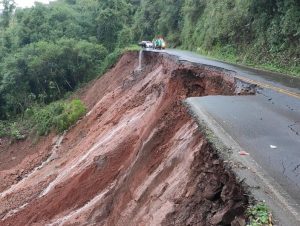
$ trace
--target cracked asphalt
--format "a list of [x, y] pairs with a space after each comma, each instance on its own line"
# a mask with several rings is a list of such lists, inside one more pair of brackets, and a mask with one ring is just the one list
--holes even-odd
[[[188, 101], [195, 107], [205, 111], [217, 121], [223, 128], [246, 152], [250, 153], [251, 156], [287, 193], [293, 199], [300, 205], [300, 78], [290, 77], [285, 75], [258, 70], [226, 63], [209, 59], [191, 52], [178, 50], [166, 50], [162, 52], [179, 57], [179, 60], [192, 62], [220, 68], [236, 72], [236, 77], [257, 85], [258, 87], [256, 95], [250, 96], [214, 96], [190, 98]], [[246, 156], [241, 156], [241, 158], [246, 158]]]
[[[277, 104], [276, 98], [271, 100], [267, 97], [261, 94], [253, 96], [218, 96], [198, 97], [190, 98], [188, 101], [198, 108], [205, 111], [217, 121], [223, 128], [246, 152], [250, 153], [251, 157], [272, 177], [276, 180], [276, 181], [296, 202], [300, 204], [300, 138], [298, 130], [292, 129], [291, 125], [299, 125], [300, 113], [300, 104], [297, 108], [294, 104], [294, 110], [290, 110]], [[240, 158], [247, 158], [245, 155]]]
[[197, 54], [192, 52], [172, 49], [168, 49], [163, 51], [163, 52], [179, 57], [179, 60], [186, 61], [203, 64], [205, 65], [217, 67], [231, 71], [236, 72], [238, 77], [247, 79], [250, 83], [255, 82], [258, 84], [264, 85], [272, 89], [273, 88], [280, 92], [281, 91], [286, 94], [290, 94], [299, 98], [300, 100], [300, 77], [294, 77], [282, 74], [271, 72], [259, 70], [253, 68], [227, 63], [220, 61], [211, 59]]

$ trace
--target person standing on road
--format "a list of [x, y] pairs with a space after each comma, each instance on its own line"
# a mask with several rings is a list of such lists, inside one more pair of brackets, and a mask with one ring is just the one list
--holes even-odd
[[153, 49], [156, 49], [156, 37], [154, 37], [153, 41], [152, 39]]

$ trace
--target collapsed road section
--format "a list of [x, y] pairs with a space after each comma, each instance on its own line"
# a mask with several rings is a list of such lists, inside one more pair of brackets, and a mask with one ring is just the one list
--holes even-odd
[[227, 163], [222, 160], [218, 153], [199, 129], [197, 123], [189, 114], [182, 102], [185, 98], [213, 95], [228, 95], [245, 94], [252, 91], [247, 86], [238, 87], [234, 77], [221, 70], [179, 61], [175, 58], [168, 55], [146, 52], [142, 54], [142, 67], [137, 72], [138, 60], [138, 53], [132, 52], [123, 55], [115, 67], [99, 79], [91, 83], [77, 94], [85, 103], [90, 111], [86, 116], [62, 136], [57, 137], [53, 134], [34, 142], [29, 140], [21, 141], [5, 147], [5, 151], [1, 150], [0, 178], [2, 183], [0, 189], [0, 225], [161, 225], [233, 225], [243, 219], [249, 200], [248, 194]]

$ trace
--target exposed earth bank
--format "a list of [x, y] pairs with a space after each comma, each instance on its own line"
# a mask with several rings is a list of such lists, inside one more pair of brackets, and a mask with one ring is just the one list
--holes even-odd
[[0, 225], [22, 226], [27, 225], [180, 225], [238, 225], [236, 217], [243, 216], [248, 200], [243, 187], [236, 181], [235, 177], [199, 131], [196, 123], [190, 116], [182, 103], [185, 98], [193, 96], [216, 95], [234, 95], [237, 91], [234, 79], [223, 72], [213, 69], [180, 62], [163, 54], [144, 53], [142, 71], [136, 71], [138, 64], [138, 52], [124, 54], [115, 67], [99, 79], [90, 84], [77, 95], [88, 105], [89, 113], [66, 133], [57, 137], [53, 134], [36, 142], [28, 140], [8, 145], [4, 142], [0, 148]]

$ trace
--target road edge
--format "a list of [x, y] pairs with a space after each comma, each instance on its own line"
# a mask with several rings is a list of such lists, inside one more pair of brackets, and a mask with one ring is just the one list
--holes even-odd
[[196, 121], [198, 123], [199, 129], [206, 137], [209, 142], [219, 154], [226, 164], [229, 169], [236, 175], [238, 181], [242, 181], [246, 189], [249, 193], [250, 198], [259, 201], [264, 201], [270, 208], [273, 215], [276, 220], [275, 224], [278, 225], [287, 226], [300, 225], [300, 216], [299, 205], [295, 202], [291, 198], [272, 177], [269, 176], [251, 156], [244, 157], [239, 155], [239, 152], [244, 149], [224, 130], [220, 124], [216, 122], [212, 116], [202, 108], [194, 105], [191, 101], [192, 98], [188, 98], [183, 103], [187, 108], [189, 113]]

